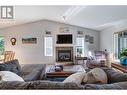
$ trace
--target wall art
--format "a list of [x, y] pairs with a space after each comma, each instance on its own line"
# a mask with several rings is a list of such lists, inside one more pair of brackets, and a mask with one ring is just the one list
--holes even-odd
[[89, 35], [85, 35], [85, 42], [89, 42], [89, 38], [90, 36]]
[[29, 37], [27, 38], [22, 38], [22, 44], [36, 44], [37, 42], [37, 38]]
[[89, 38], [89, 43], [93, 44], [94, 42], [94, 38], [95, 37], [91, 36]]

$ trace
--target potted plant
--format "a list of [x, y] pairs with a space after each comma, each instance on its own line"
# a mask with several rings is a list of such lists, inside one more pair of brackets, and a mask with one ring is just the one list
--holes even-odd
[[123, 49], [120, 53], [120, 63], [123, 65], [127, 65], [127, 49]]

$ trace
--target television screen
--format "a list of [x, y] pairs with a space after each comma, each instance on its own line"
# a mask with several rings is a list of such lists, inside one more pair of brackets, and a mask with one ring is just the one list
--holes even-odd
[[70, 34], [68, 35], [57, 35], [57, 43], [60, 44], [72, 44], [72, 35]]

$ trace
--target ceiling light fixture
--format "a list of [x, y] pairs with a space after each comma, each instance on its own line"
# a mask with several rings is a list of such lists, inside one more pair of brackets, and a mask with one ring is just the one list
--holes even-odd
[[64, 21], [68, 19], [73, 16], [74, 16], [79, 13], [79, 12], [85, 8], [85, 6], [73, 6], [69, 8], [62, 16], [62, 18]]
[[65, 21], [66, 20], [66, 16], [62, 16], [62, 20]]

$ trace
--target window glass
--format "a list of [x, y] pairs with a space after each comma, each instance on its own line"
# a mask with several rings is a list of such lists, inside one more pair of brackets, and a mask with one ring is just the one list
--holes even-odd
[[53, 40], [52, 42], [52, 37], [46, 37], [44, 38], [45, 48], [45, 56], [53, 56], [53, 45], [52, 47], [53, 43], [52, 45]]
[[76, 40], [76, 56], [84, 56], [84, 37], [77, 37]]
[[0, 36], [0, 59], [4, 59], [4, 44], [5, 40], [4, 42], [4, 37]]
[[127, 31], [125, 31], [118, 33], [114, 34], [114, 48], [115, 56], [116, 58], [120, 58], [120, 53], [123, 49], [127, 49]]

